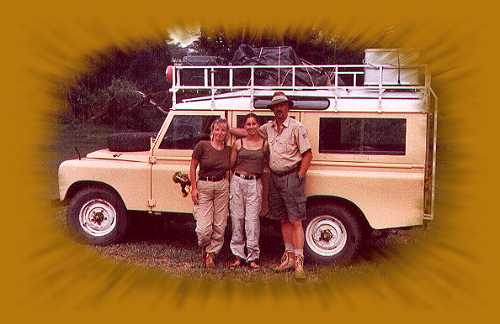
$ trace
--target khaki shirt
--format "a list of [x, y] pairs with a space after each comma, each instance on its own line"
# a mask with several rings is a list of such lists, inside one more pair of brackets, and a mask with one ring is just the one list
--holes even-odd
[[299, 122], [292, 118], [288, 117], [283, 124], [283, 129], [280, 135], [278, 134], [276, 121], [270, 121], [260, 127], [260, 132], [267, 137], [270, 152], [269, 163], [271, 170], [277, 172], [282, 172], [287, 171], [298, 165], [298, 164], [302, 159], [302, 154], [311, 149], [311, 147], [306, 128]]

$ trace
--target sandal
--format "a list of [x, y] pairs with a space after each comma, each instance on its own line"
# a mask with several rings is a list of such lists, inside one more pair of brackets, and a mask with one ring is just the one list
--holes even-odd
[[215, 267], [215, 255], [216, 254], [208, 252], [210, 253], [206, 253], [205, 262], [205, 268], [210, 269], [214, 269]]
[[229, 268], [233, 270], [240, 267], [241, 265], [241, 259], [239, 257], [235, 257], [233, 261], [229, 264]]
[[248, 265], [251, 270], [259, 270], [260, 268], [260, 264], [259, 266], [258, 260], [254, 260], [252, 261], [248, 264]]

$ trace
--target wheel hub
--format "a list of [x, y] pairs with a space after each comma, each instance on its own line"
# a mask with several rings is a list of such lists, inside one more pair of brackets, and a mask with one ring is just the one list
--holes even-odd
[[97, 225], [101, 225], [102, 222], [107, 219], [102, 210], [98, 210], [100, 211], [93, 211], [90, 217], [90, 221], [95, 224]]
[[325, 241], [327, 242], [331, 240], [334, 236], [330, 230], [328, 229], [326, 230], [322, 230], [320, 234], [320, 240]]
[[112, 204], [102, 199], [92, 199], [84, 204], [80, 209], [79, 218], [81, 228], [88, 234], [97, 237], [107, 235], [115, 229], [116, 225], [116, 211]]
[[330, 215], [320, 215], [322, 216], [317, 216], [307, 225], [305, 232], [305, 238], [308, 245], [314, 252], [322, 256], [332, 256], [341, 252], [344, 248], [347, 242], [347, 232], [343, 223], [335, 217]]

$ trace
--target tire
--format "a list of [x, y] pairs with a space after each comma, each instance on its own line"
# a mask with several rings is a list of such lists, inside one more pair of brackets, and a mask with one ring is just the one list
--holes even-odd
[[359, 217], [349, 209], [341, 205], [328, 203], [320, 205], [314, 205], [308, 209], [308, 218], [305, 223], [304, 229], [305, 237], [304, 251], [309, 258], [320, 264], [336, 264], [340, 265], [347, 264], [352, 261], [359, 249], [365, 236], [364, 226]]
[[100, 245], [107, 245], [119, 242], [125, 235], [128, 223], [127, 211], [120, 197], [115, 193], [108, 189], [93, 187], [88, 187], [77, 193], [71, 200], [68, 208], [67, 219], [68, 226], [77, 239], [87, 244]]
[[135, 132], [131, 133], [117, 133], [109, 135], [107, 140], [110, 151], [117, 152], [149, 151], [150, 147], [150, 138], [156, 136], [156, 133], [152, 132]]

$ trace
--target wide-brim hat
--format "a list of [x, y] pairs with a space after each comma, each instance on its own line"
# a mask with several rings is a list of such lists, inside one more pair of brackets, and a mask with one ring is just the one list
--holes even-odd
[[278, 104], [284, 103], [287, 102], [291, 108], [293, 106], [293, 102], [287, 98], [285, 94], [282, 92], [275, 92], [272, 99], [270, 104], [267, 107], [267, 108], [272, 109], [272, 107]]

